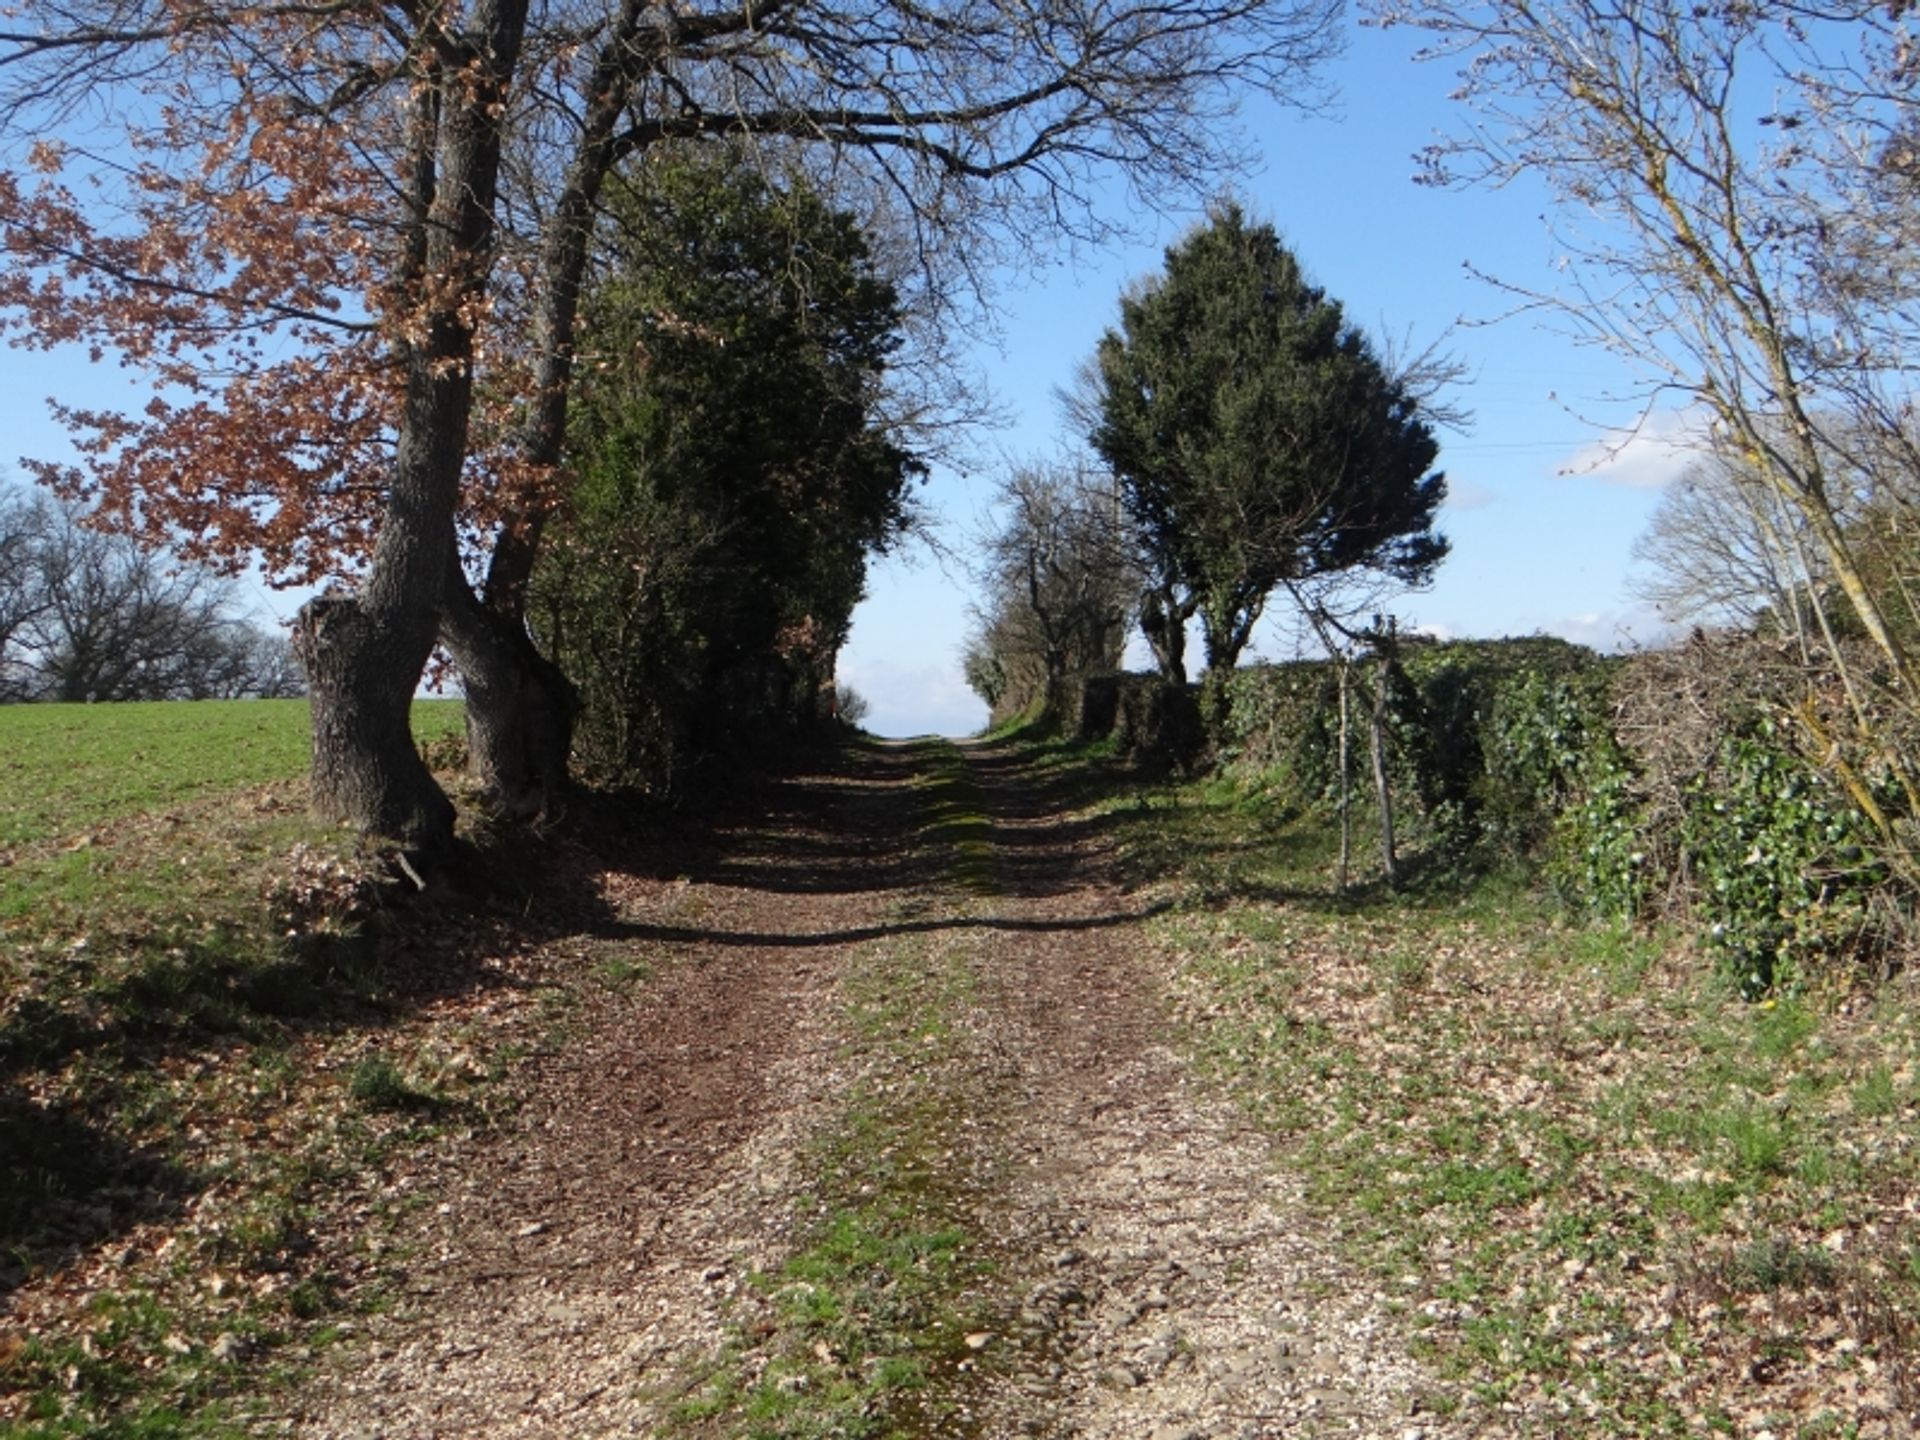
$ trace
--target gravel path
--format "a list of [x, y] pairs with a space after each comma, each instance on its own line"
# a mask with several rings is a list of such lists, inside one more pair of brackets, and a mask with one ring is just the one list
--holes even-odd
[[939, 1435], [1207, 1440], [1314, 1435], [1435, 1436], [1453, 1432], [1420, 1409], [1421, 1379], [1384, 1299], [1348, 1273], [1241, 1116], [1196, 1088], [1166, 1040], [1161, 980], [1145, 933], [1151, 899], [1110, 885], [1098, 828], [1004, 749], [965, 746], [968, 782], [991, 818], [987, 885], [955, 886], [950, 848], [924, 810], [925, 744], [851, 752], [830, 771], [788, 782], [765, 814], [718, 837], [712, 848], [602, 876], [607, 918], [593, 937], [652, 970], [538, 1075], [535, 1096], [504, 1134], [427, 1158], [404, 1182], [420, 1197], [404, 1236], [400, 1302], [349, 1343], [282, 1416], [281, 1428], [329, 1440], [441, 1436], [654, 1436], [719, 1434], [706, 1422], [676, 1426], [673, 1403], [723, 1344], [755, 1273], [778, 1265], [806, 1212], [813, 1140], [839, 1115], [848, 1086], [902, 1060], [863, 1053], [846, 1021], [845, 979], [891, 945], [933, 946], [971, 980], [937, 1083], [971, 1097], [969, 1132], [953, 1163], [994, 1180], [979, 1202], [997, 1259], [996, 1326], [974, 1338], [984, 1362], [937, 1378], [954, 1403]]

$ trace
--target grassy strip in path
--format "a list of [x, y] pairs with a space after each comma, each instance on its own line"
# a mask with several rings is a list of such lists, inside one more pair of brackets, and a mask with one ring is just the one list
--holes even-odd
[[967, 1096], [945, 1092], [937, 1083], [953, 1005], [965, 1003], [964, 939], [876, 941], [846, 979], [854, 1027], [850, 1048], [860, 1071], [839, 1114], [808, 1154], [811, 1212], [803, 1216], [799, 1242], [779, 1266], [752, 1277], [754, 1292], [731, 1350], [677, 1416], [689, 1433], [793, 1440], [952, 1436], [961, 1433], [936, 1381], [968, 1353], [967, 1297], [991, 1279], [974, 1216], [993, 1179], [955, 1152], [955, 1140], [967, 1127]]
[[1108, 802], [1134, 861], [1177, 880], [1189, 903], [1158, 926], [1200, 1061], [1268, 1124], [1356, 1260], [1376, 1273], [1434, 1368], [1433, 1409], [1475, 1411], [1518, 1434], [1904, 1436], [1920, 1404], [1920, 1014], [1912, 983], [1746, 1006], [1712, 981], [1704, 963], [1658, 937], [1564, 928], [1545, 902], [1508, 880], [1460, 893], [1394, 896], [1377, 888], [1331, 893], [1325, 833], [1311, 822], [1276, 817], [1230, 783], [1212, 781]]
[[[983, 1140], [982, 1097], [951, 1081], [964, 1042], [956, 1025], [973, 1000], [972, 937], [962, 930], [884, 939], [863, 946], [841, 982], [849, 1019], [846, 1058], [856, 1075], [839, 1115], [813, 1143], [808, 1169], [814, 1185], [795, 1249], [779, 1267], [753, 1277], [754, 1295], [731, 1347], [675, 1416], [687, 1433], [765, 1440], [955, 1440], [969, 1433], [960, 1392], [970, 1371], [986, 1360], [969, 1345], [982, 1343], [995, 1279], [978, 1220], [1005, 1182]], [[928, 743], [919, 788], [927, 818], [919, 843], [945, 850], [950, 882], [970, 895], [991, 892], [991, 829], [964, 761], [950, 745]]]
[[997, 870], [992, 838], [993, 824], [981, 808], [981, 795], [963, 755], [955, 745], [944, 741], [923, 743], [915, 747], [923, 762], [916, 784], [927, 819], [919, 843], [942, 853], [951, 882], [970, 895], [992, 895], [997, 887]]

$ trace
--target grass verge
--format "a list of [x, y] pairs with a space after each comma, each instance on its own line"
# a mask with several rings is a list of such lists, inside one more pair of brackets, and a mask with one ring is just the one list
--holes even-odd
[[1157, 927], [1197, 1060], [1267, 1125], [1356, 1260], [1376, 1275], [1434, 1370], [1433, 1409], [1478, 1411], [1524, 1433], [1900, 1436], [1920, 1408], [1920, 1012], [1911, 982], [1746, 1006], [1710, 978], [1708, 965], [1662, 936], [1566, 928], [1545, 901], [1508, 876], [1408, 896], [1363, 883], [1336, 895], [1327, 881], [1333, 840], [1313, 818], [1272, 813], [1249, 787], [1221, 779], [1107, 800], [1136, 879], [1152, 876], [1184, 899]]

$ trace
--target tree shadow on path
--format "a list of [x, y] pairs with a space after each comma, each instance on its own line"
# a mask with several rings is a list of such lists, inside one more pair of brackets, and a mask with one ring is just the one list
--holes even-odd
[[[1086, 805], [1115, 780], [1041, 766], [1012, 747], [966, 744], [956, 772], [950, 741], [905, 741], [849, 745], [814, 773], [787, 776], [771, 784], [751, 814], [725, 816], [631, 862], [626, 873], [752, 891], [803, 896], [899, 894], [904, 902], [954, 881], [957, 853], [971, 846], [985, 851], [992, 892], [1019, 901], [1098, 894], [1103, 902], [1118, 900], [1102, 851], [1113, 817], [1084, 813]], [[914, 916], [854, 926], [776, 931], [634, 919], [607, 912], [590, 928], [595, 938], [646, 943], [802, 949], [858, 944], [901, 936], [969, 929], [1043, 933], [1117, 928], [1142, 923], [1170, 909], [1171, 901], [1098, 907], [1094, 912], [1043, 916], [993, 913], [991, 897], [982, 895], [973, 913]]]

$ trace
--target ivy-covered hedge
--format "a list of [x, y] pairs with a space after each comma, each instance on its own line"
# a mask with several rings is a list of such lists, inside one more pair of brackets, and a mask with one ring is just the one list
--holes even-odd
[[[1448, 870], [1519, 861], [1533, 865], [1578, 911], [1612, 919], [1673, 918], [1692, 927], [1719, 968], [1750, 997], [1848, 959], [1884, 952], [1911, 906], [1876, 853], [1878, 834], [1804, 721], [1811, 699], [1806, 668], [1763, 640], [1699, 636], [1679, 649], [1614, 660], [1554, 638], [1405, 645], [1387, 675], [1392, 786], [1401, 834]], [[1276, 803], [1324, 809], [1336, 798], [1339, 674], [1332, 661], [1245, 668], [1225, 682], [1213, 740], [1221, 763], [1251, 773]], [[1354, 804], [1367, 805], [1367, 723], [1377, 671], [1371, 662], [1355, 662], [1350, 761]], [[1899, 795], [1879, 795], [1875, 805], [1897, 812]]]
[[[1630, 766], [1626, 789], [1632, 803], [1613, 816], [1573, 809], [1565, 822], [1570, 843], [1595, 849], [1631, 847], [1643, 862], [1644, 878], [1629, 899], [1640, 912], [1685, 916], [1718, 966], [1750, 998], [1852, 960], [1882, 958], [1897, 940], [1913, 900], [1880, 857], [1881, 839], [1841, 779], [1839, 756], [1819, 718], [1841, 709], [1841, 697], [1797, 654], [1765, 638], [1698, 634], [1679, 648], [1638, 656], [1623, 669], [1614, 688], [1615, 726]], [[1618, 897], [1592, 886], [1581, 896], [1597, 910], [1622, 910]], [[1883, 813], [1899, 814], [1901, 798], [1883, 792], [1875, 802]]]
[[[1564, 640], [1538, 638], [1460, 643], [1406, 642], [1388, 673], [1391, 774], [1398, 805], [1408, 806], [1428, 845], [1446, 850], [1452, 863], [1534, 852], [1549, 828], [1591, 724], [1586, 719], [1611, 663]], [[1339, 670], [1330, 660], [1243, 668], [1231, 677], [1216, 746], [1224, 764], [1261, 773], [1263, 786], [1302, 806], [1332, 804], [1338, 793]], [[1364, 777], [1375, 666], [1356, 660], [1351, 673], [1349, 776]]]

